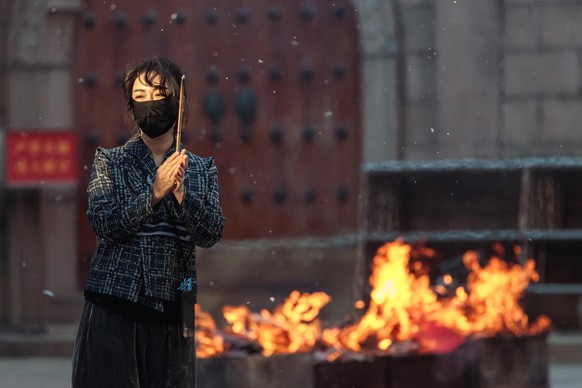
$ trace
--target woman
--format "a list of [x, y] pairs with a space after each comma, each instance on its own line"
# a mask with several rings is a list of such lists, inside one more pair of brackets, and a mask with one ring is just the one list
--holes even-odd
[[[88, 218], [97, 236], [97, 244], [85, 289], [85, 303], [73, 354], [73, 387], [195, 387], [195, 339], [182, 336], [178, 296], [181, 282], [190, 277], [196, 290], [195, 246], [210, 247], [220, 239], [224, 223], [218, 195], [217, 171], [212, 158], [201, 158], [185, 150], [175, 150], [175, 129], [178, 115], [181, 69], [168, 58], [153, 58], [142, 63], [126, 73], [122, 84], [127, 104], [128, 117], [137, 124], [136, 133], [123, 146], [111, 149], [97, 149], [88, 187]], [[182, 114], [187, 119], [187, 109]]]

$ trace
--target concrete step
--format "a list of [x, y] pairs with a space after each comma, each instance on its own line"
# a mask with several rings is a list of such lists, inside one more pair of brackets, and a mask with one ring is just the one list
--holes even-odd
[[45, 333], [24, 333], [12, 331], [4, 331], [0, 332], [0, 357], [71, 357], [78, 326], [77, 324], [68, 324], [64, 325], [54, 325], [49, 327]]

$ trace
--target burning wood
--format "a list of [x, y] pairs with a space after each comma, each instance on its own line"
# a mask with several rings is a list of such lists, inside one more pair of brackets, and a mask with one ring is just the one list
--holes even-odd
[[436, 317], [438, 322], [457, 331], [466, 335], [479, 334], [490, 336], [502, 334], [525, 335], [534, 335], [547, 330], [550, 324], [549, 319], [545, 316], [539, 317], [537, 321], [530, 325], [526, 314], [519, 304], [520, 298], [531, 281], [537, 282], [538, 277], [533, 260], [527, 260], [525, 265], [510, 264], [497, 257], [492, 257], [486, 267], [481, 267], [475, 251], [469, 251], [464, 255], [463, 260], [466, 266], [471, 271], [468, 277], [467, 290], [461, 287], [457, 288], [456, 296], [452, 299], [443, 301], [441, 313]]
[[211, 315], [201, 310], [201, 309], [197, 303], [195, 306], [195, 318], [196, 340], [197, 355], [201, 358], [206, 358], [216, 356], [223, 353], [225, 349], [224, 346], [224, 338], [217, 329], [215, 322]]
[[[198, 308], [196, 312], [196, 326], [200, 333], [197, 337], [197, 353], [200, 358], [211, 357], [226, 351], [232, 352], [241, 348], [241, 343], [246, 343], [244, 347], [261, 349], [262, 355], [269, 356], [276, 354], [286, 354], [312, 351], [321, 336], [321, 324], [318, 317], [320, 310], [331, 300], [329, 296], [322, 292], [300, 294], [298, 291], [293, 291], [281, 306], [277, 307], [272, 313], [266, 310], [256, 313], [251, 312], [246, 306], [224, 306], [223, 315], [230, 326], [222, 331], [218, 330], [212, 317]], [[219, 351], [212, 348], [215, 343]]]
[[435, 252], [424, 247], [416, 248], [397, 240], [383, 245], [374, 257], [370, 279], [372, 290], [367, 310], [358, 321], [345, 326], [322, 329], [318, 316], [321, 309], [331, 300], [323, 291], [310, 294], [293, 291], [281, 306], [270, 312], [266, 310], [254, 314], [245, 306], [226, 306], [222, 310], [229, 327], [219, 331], [210, 315], [196, 309], [197, 342], [198, 356], [202, 358], [220, 355], [226, 351], [247, 347], [251, 352], [259, 349], [264, 356], [319, 351], [330, 361], [349, 354], [404, 353], [446, 353], [460, 346], [468, 336], [533, 335], [548, 330], [550, 322], [544, 315], [532, 324], [518, 302], [529, 283], [539, 280], [533, 260], [526, 261], [524, 265], [504, 261], [501, 254], [492, 256], [484, 266], [479, 262], [476, 252], [470, 251], [463, 256], [463, 262], [468, 271], [466, 283], [455, 287], [452, 296], [444, 297], [438, 287], [450, 287], [456, 283], [463, 283], [449, 274], [443, 275], [443, 284], [432, 287], [428, 269], [418, 257], [433, 257]]

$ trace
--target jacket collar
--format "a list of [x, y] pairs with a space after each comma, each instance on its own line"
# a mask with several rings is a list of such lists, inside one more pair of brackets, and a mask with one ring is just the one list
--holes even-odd
[[[145, 143], [138, 132], [131, 137], [124, 145], [127, 157], [131, 160], [128, 161], [128, 168], [132, 169], [142, 176], [146, 176], [149, 182], [149, 179], [152, 183], [157, 172], [157, 167], [146, 144]], [[166, 154], [166, 158], [174, 152], [175, 147], [173, 144]]]
[[[143, 140], [138, 131], [126, 142], [125, 146], [127, 153], [131, 155], [141, 161], [145, 164], [149, 166], [150, 162], [153, 166], [153, 159], [149, 150], [147, 146]], [[170, 148], [166, 154], [166, 158], [171, 155], [175, 152], [175, 143]], [[155, 171], [155, 165], [154, 168]]]

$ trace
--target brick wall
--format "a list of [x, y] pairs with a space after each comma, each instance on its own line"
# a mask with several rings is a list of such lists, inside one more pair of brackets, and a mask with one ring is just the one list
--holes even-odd
[[410, 160], [426, 160], [471, 157], [495, 158], [500, 157], [578, 155], [578, 147], [582, 145], [580, 126], [582, 109], [582, 2], [569, 0], [507, 0], [500, 2], [440, 2], [429, 0], [400, 0], [401, 10], [394, 18], [401, 18], [403, 29], [398, 41], [404, 52], [404, 74], [397, 74], [391, 85], [404, 81], [404, 92], [398, 102], [406, 114], [401, 119], [405, 129], [400, 133], [401, 139], [394, 137], [391, 142], [404, 145], [400, 158]]
[[503, 66], [502, 145], [510, 153], [516, 153], [520, 155], [580, 155], [578, 150], [582, 143], [581, 127], [582, 117], [582, 23], [582, 4], [578, 1], [525, 1], [507, 0], [504, 4], [505, 20], [503, 34]]

